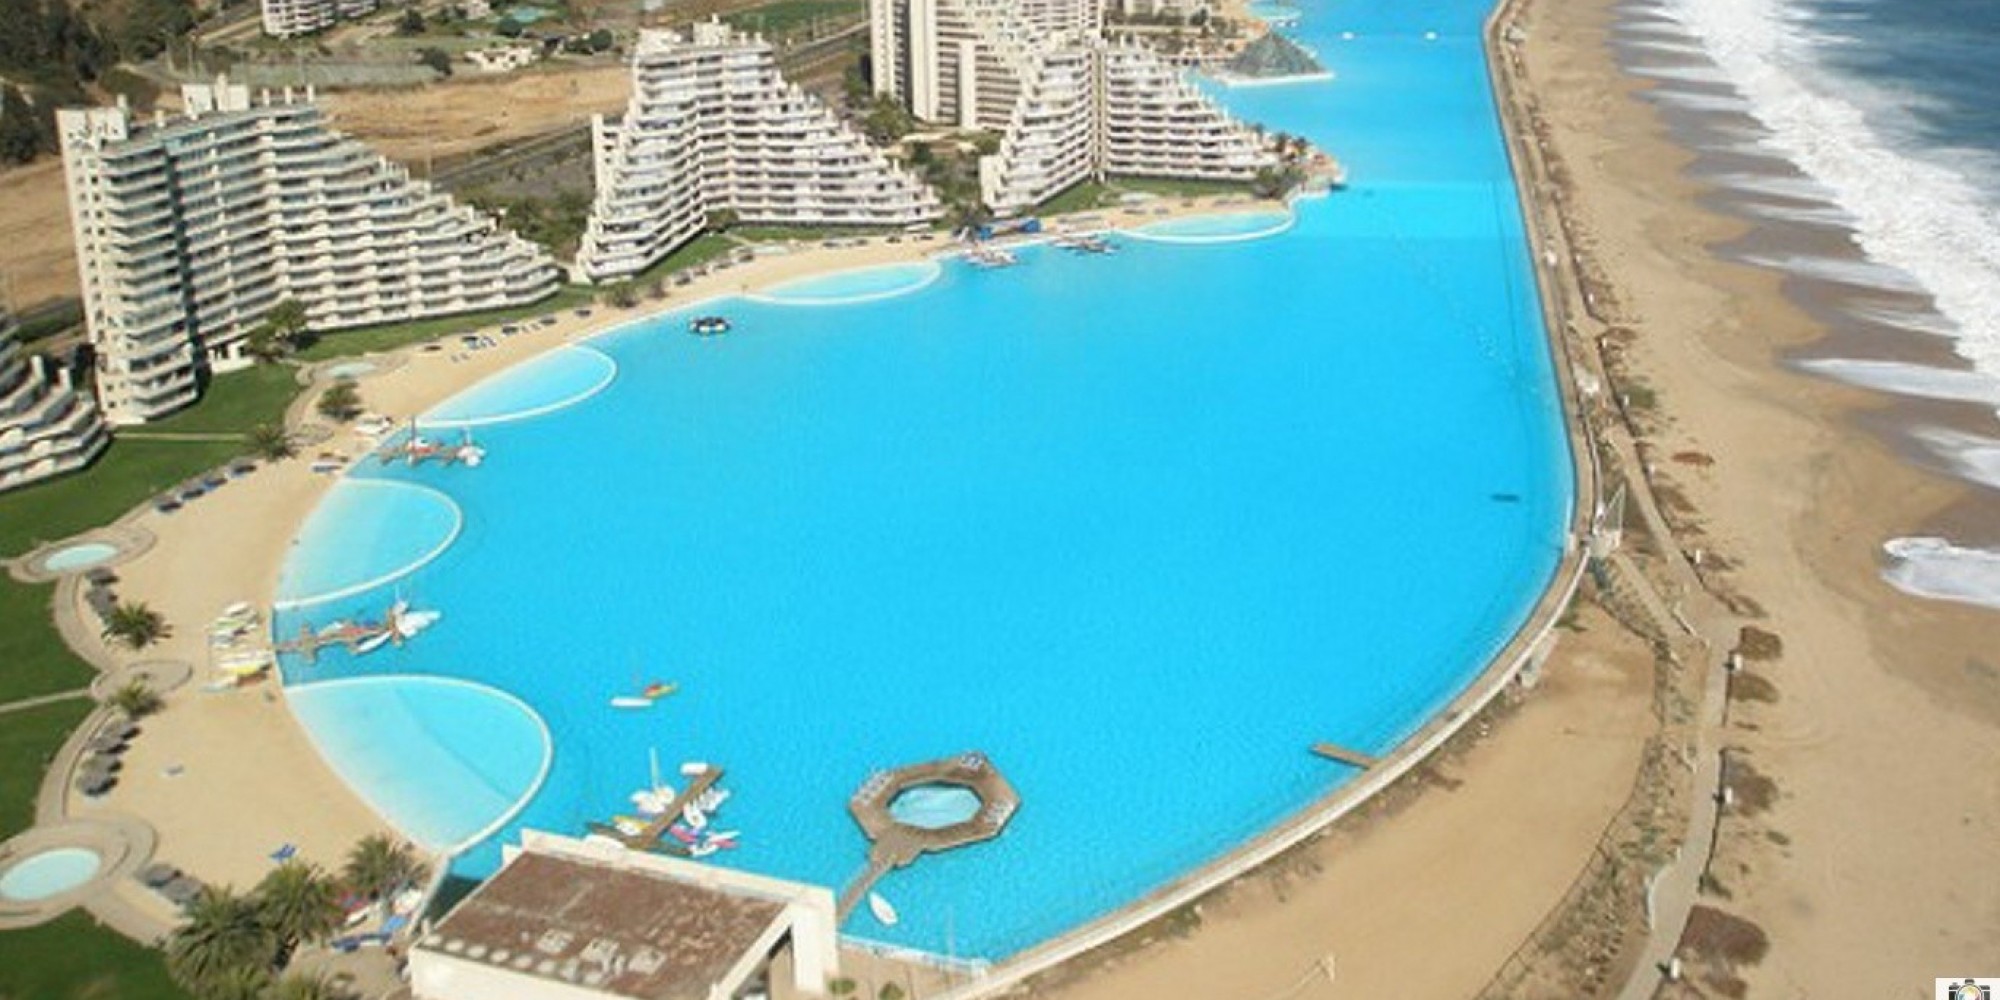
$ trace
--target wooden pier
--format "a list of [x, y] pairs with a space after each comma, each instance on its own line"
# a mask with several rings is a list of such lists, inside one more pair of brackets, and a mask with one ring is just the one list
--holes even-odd
[[[837, 921], [844, 922], [877, 881], [891, 870], [909, 865], [924, 853], [943, 851], [991, 839], [1000, 835], [1020, 805], [1019, 795], [982, 752], [970, 753], [875, 774], [850, 798], [849, 811], [871, 842], [866, 867], [841, 893], [837, 905]], [[911, 825], [894, 818], [889, 805], [904, 792], [923, 785], [949, 785], [967, 789], [980, 799], [980, 809], [965, 821], [934, 828]]]
[[662, 839], [674, 823], [682, 820], [687, 809], [697, 801], [723, 777], [723, 768], [711, 764], [677, 796], [669, 809], [655, 817], [638, 833], [627, 834], [613, 824], [589, 823], [591, 832], [616, 839], [629, 849], [644, 851], [658, 851], [663, 849]]
[[1377, 758], [1351, 750], [1329, 742], [1318, 742], [1311, 747], [1312, 752], [1318, 756], [1362, 770], [1367, 770], [1375, 766]]

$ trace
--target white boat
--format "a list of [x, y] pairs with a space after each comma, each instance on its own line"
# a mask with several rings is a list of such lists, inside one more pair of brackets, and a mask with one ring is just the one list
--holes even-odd
[[654, 703], [652, 699], [639, 696], [617, 696], [609, 699], [609, 704], [613, 707], [623, 709], [639, 709], [650, 708]]
[[650, 789], [642, 789], [632, 794], [629, 799], [641, 813], [650, 816], [657, 816], [665, 813], [671, 808], [676, 796], [672, 789], [661, 787]]
[[[442, 616], [438, 611], [397, 612], [392, 610], [390, 621], [392, 631], [402, 638], [411, 638], [440, 620]], [[399, 602], [399, 607], [405, 607]]]
[[698, 831], [706, 827], [708, 820], [706, 813], [696, 804], [690, 803], [684, 807], [681, 815], [684, 822], [690, 827]]
[[355, 647], [355, 654], [360, 655], [372, 653], [390, 641], [395, 634], [394, 630], [384, 629], [357, 643]]
[[715, 813], [731, 794], [729, 790], [717, 787], [711, 787], [702, 794], [694, 804], [705, 813]]
[[875, 919], [885, 926], [891, 927], [896, 926], [899, 921], [899, 916], [896, 910], [883, 896], [875, 892], [870, 892], [868, 898], [868, 905]]
[[716, 853], [722, 846], [712, 843], [699, 843], [688, 847], [689, 856], [693, 858], [702, 858]]
[[704, 762], [686, 762], [681, 765], [680, 772], [684, 777], [697, 777], [708, 772], [712, 767]]

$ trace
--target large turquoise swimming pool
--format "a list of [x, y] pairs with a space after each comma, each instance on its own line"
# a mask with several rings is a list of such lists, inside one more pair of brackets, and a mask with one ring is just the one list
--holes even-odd
[[[294, 600], [279, 628], [382, 609], [397, 593], [445, 617], [404, 647], [285, 665], [300, 716], [334, 764], [391, 818], [431, 844], [474, 841], [455, 867], [480, 876], [523, 825], [580, 835], [586, 822], [627, 811], [656, 750], [672, 782], [687, 759], [725, 765], [733, 794], [718, 818], [741, 842], [710, 862], [839, 887], [859, 870], [867, 848], [844, 803], [873, 770], [976, 750], [987, 752], [1023, 798], [1004, 836], [895, 871], [879, 886], [903, 917], [893, 929], [856, 914], [849, 933], [962, 956], [1004, 957], [1125, 904], [1267, 829], [1354, 776], [1307, 751], [1318, 740], [1378, 753], [1404, 739], [1468, 683], [1520, 625], [1557, 564], [1572, 493], [1559, 404], [1477, 36], [1486, 1], [1307, 3], [1300, 29], [1338, 80], [1225, 94], [1244, 116], [1315, 138], [1347, 162], [1353, 189], [1300, 203], [1288, 228], [1245, 241], [1243, 225], [1177, 224], [1101, 256], [1031, 248], [1012, 269], [912, 268], [805, 283], [763, 298], [691, 306], [732, 320], [726, 337], [693, 337], [674, 313], [550, 354], [443, 405], [439, 414], [474, 428], [490, 455], [480, 468], [371, 468], [345, 487], [309, 523], [284, 573]], [[608, 701], [657, 678], [680, 688], [647, 710], [614, 710]], [[465, 686], [323, 683], [404, 674], [467, 680]]]

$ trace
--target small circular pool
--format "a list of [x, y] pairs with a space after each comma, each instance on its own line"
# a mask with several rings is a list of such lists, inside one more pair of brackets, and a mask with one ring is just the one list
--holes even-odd
[[66, 546], [51, 553], [44, 558], [42, 564], [45, 570], [55, 573], [71, 572], [92, 567], [104, 562], [118, 554], [118, 547], [110, 543], [98, 542], [88, 542]]
[[981, 801], [976, 793], [964, 786], [935, 783], [914, 786], [897, 795], [889, 805], [890, 815], [900, 823], [924, 829], [940, 829], [962, 823], [974, 817], [981, 809]]
[[37, 901], [61, 894], [89, 882], [102, 868], [102, 858], [94, 851], [83, 848], [66, 847], [44, 851], [29, 856], [0, 873], [0, 898], [18, 901]]
[[337, 364], [325, 369], [325, 374], [334, 378], [358, 378], [376, 371], [376, 366], [373, 362], [361, 361], [351, 361]]

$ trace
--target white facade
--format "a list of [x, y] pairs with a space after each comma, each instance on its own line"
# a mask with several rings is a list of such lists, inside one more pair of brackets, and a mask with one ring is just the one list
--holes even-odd
[[14, 339], [15, 323], [5, 309], [0, 307], [0, 492], [84, 467], [107, 446], [110, 438], [89, 398], [73, 391], [65, 375], [53, 374], [44, 359], [26, 357]]
[[555, 291], [561, 274], [545, 253], [326, 125], [308, 90], [299, 101], [289, 92], [253, 103], [246, 87], [218, 84], [183, 88], [184, 117], [137, 124], [124, 106], [60, 111], [58, 116], [86, 318], [96, 354], [96, 379], [101, 411], [113, 425], [149, 421], [195, 400], [198, 371], [245, 365], [242, 343], [274, 304], [299, 301], [313, 330], [321, 331], [525, 304]]
[[591, 281], [615, 280], [637, 274], [701, 232], [710, 212], [729, 210], [745, 223], [784, 225], [897, 226], [933, 221], [941, 212], [935, 195], [842, 123], [812, 95], [782, 79], [769, 44], [714, 22], [695, 25], [689, 39], [666, 31], [643, 31], [633, 57], [633, 94], [623, 117], [593, 119], [596, 201], [577, 259], [578, 276]]
[[1001, 150], [979, 163], [983, 201], [1000, 216], [1017, 214], [1081, 181], [1113, 175], [1242, 181], [1278, 161], [1262, 136], [1228, 116], [1182, 77], [1181, 71], [1138, 44], [1105, 42], [1101, 33], [1102, 7], [1092, 0], [871, 0], [871, 46], [875, 91], [900, 99], [916, 118], [929, 122], [1001, 133]]
[[377, 9], [379, 0], [261, 0], [261, 14], [264, 33], [272, 37], [285, 38], [305, 35], [326, 29], [343, 20], [363, 16]]

